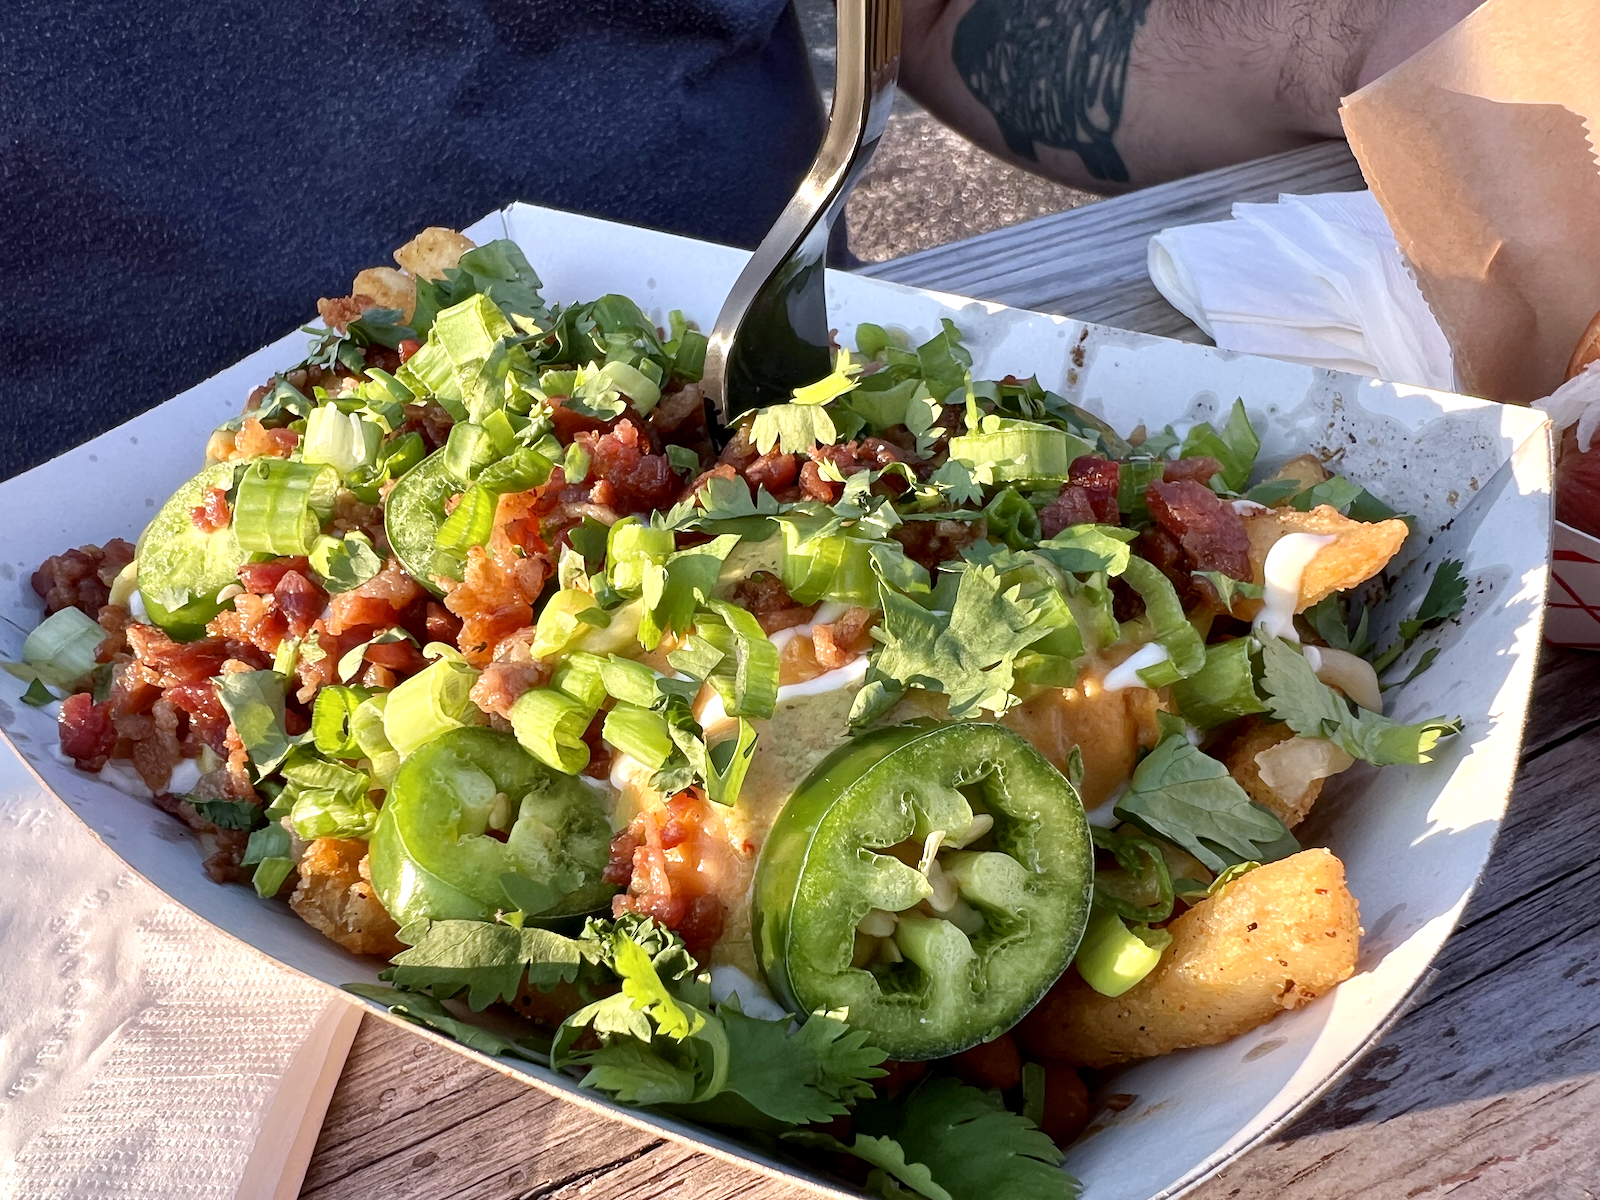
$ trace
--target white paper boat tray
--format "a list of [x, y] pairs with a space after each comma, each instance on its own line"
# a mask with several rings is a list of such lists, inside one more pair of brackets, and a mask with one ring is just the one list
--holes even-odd
[[[1466, 727], [1427, 767], [1348, 771], [1325, 791], [1301, 840], [1330, 847], [1344, 862], [1367, 929], [1357, 975], [1330, 995], [1225, 1045], [1173, 1055], [1126, 1070], [1114, 1089], [1137, 1097], [1123, 1112], [1104, 1112], [1066, 1158], [1090, 1200], [1139, 1200], [1176, 1195], [1288, 1121], [1373, 1042], [1402, 1009], [1460, 914], [1486, 863], [1511, 790], [1538, 652], [1551, 538], [1551, 443], [1545, 419], [1527, 410], [1172, 341], [843, 274], [828, 282], [830, 318], [847, 344], [860, 320], [904, 328], [918, 342], [937, 332], [939, 317], [953, 317], [973, 353], [977, 377], [1037, 374], [1045, 386], [1106, 417], [1121, 431], [1214, 418], [1240, 396], [1262, 436], [1261, 473], [1304, 451], [1339, 456], [1339, 468], [1417, 520], [1396, 572], [1413, 562], [1377, 604], [1375, 636], [1382, 640], [1414, 608], [1435, 565], [1446, 556], [1464, 560], [1471, 586], [1466, 611], [1413, 646], [1401, 668], [1435, 645], [1442, 650], [1432, 667], [1390, 698], [1391, 715], [1403, 720], [1459, 713]], [[303, 358], [307, 336], [296, 331], [160, 407], [0, 487], [0, 651], [13, 660], [42, 610], [28, 579], [42, 559], [75, 545], [137, 535], [159, 504], [198, 468], [210, 430], [240, 410], [248, 390]], [[217, 927], [329, 986], [374, 978], [376, 967], [341, 951], [279, 904], [261, 901], [246, 887], [213, 885], [201, 871], [198, 845], [170, 816], [62, 763], [51, 718], [18, 702], [21, 685], [0, 675], [0, 730], [53, 791], [128, 865]], [[467, 231], [479, 243], [504, 235], [519, 243], [544, 281], [545, 297], [567, 303], [614, 291], [634, 298], [659, 324], [676, 307], [708, 329], [746, 256], [730, 248], [520, 204], [492, 214]], [[791, 1168], [688, 1125], [615, 1108], [618, 1115], [792, 1176]], [[538, 1086], [576, 1093], [573, 1082], [519, 1061], [494, 1064]]]

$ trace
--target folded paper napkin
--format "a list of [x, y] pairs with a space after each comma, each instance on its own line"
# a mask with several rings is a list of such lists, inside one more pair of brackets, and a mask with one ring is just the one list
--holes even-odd
[[25, 766], [10, 747], [0, 743], [0, 959], [7, 971], [0, 997], [0, 1198], [184, 1197], [188, 1200], [296, 1193], [310, 1145], [300, 1128], [309, 1113], [313, 1140], [332, 1087], [307, 1087], [331, 1057], [335, 1079], [360, 1011], [201, 921], [130, 871]]
[[1171, 228], [1151, 237], [1148, 249], [1148, 275], [1161, 294], [1224, 348], [1358, 373], [1391, 381], [1451, 390], [1454, 378], [1451, 349], [1411, 275], [1379, 205], [1369, 191], [1280, 197], [1276, 204], [1235, 203], [1232, 220]]

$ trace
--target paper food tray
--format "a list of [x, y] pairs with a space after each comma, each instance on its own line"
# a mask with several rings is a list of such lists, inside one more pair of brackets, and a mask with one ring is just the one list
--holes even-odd
[[[1306, 450], [1339, 458], [1339, 468], [1417, 520], [1395, 569], [1416, 568], [1367, 586], [1378, 599], [1373, 636], [1382, 642], [1417, 604], [1436, 564], [1447, 556], [1465, 560], [1470, 595], [1462, 616], [1423, 636], [1398, 666], [1401, 672], [1432, 646], [1442, 649], [1432, 667], [1390, 698], [1390, 714], [1404, 721], [1459, 713], [1466, 731], [1442, 745], [1432, 766], [1352, 770], [1332, 781], [1302, 832], [1307, 845], [1327, 845], [1344, 861], [1366, 932], [1357, 975], [1328, 996], [1224, 1045], [1174, 1055], [1125, 1069], [1113, 1089], [1137, 1097], [1123, 1112], [1103, 1112], [1066, 1158], [1090, 1200], [1136, 1200], [1177, 1195], [1289, 1120], [1374, 1041], [1406, 1001], [1456, 921], [1486, 862], [1511, 788], [1538, 651], [1550, 551], [1551, 444], [1546, 420], [1528, 410], [1176, 342], [834, 272], [828, 280], [830, 320], [848, 344], [860, 320], [901, 327], [920, 342], [953, 317], [973, 353], [977, 377], [1037, 373], [1043, 385], [1104, 416], [1121, 431], [1217, 418], [1240, 396], [1262, 436], [1259, 474]], [[209, 431], [239, 410], [249, 389], [303, 358], [307, 337], [297, 331], [149, 413], [0, 486], [7, 527], [0, 535], [0, 651], [13, 660], [42, 611], [28, 578], [42, 559], [77, 544], [135, 537], [159, 505], [199, 467]], [[198, 845], [171, 817], [62, 762], [50, 716], [19, 703], [21, 683], [0, 676], [0, 728], [31, 767], [126, 863], [216, 926], [330, 986], [374, 978], [377, 965], [349, 956], [278, 903], [259, 900], [249, 887], [213, 885], [202, 873]], [[619, 291], [662, 324], [675, 307], [708, 329], [746, 256], [730, 248], [520, 204], [487, 217], [467, 232], [479, 242], [508, 235], [522, 246], [552, 300], [570, 302]], [[791, 1168], [691, 1125], [616, 1107], [588, 1091], [580, 1100], [791, 1176]], [[494, 1062], [498, 1068], [542, 1087], [578, 1094], [572, 1081], [521, 1062]]]

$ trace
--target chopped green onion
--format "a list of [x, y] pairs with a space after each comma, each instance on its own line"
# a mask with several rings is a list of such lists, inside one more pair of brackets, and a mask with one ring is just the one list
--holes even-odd
[[350, 477], [375, 465], [384, 431], [378, 425], [363, 419], [359, 413], [345, 413], [332, 403], [315, 408], [307, 418], [303, 440], [302, 458], [305, 463], [331, 465], [342, 477]]
[[422, 671], [401, 683], [388, 694], [383, 720], [384, 734], [394, 750], [403, 757], [434, 738], [452, 729], [482, 722], [482, 713], [468, 695], [480, 672], [463, 662], [441, 657]]
[[1051, 426], [990, 415], [982, 418], [978, 431], [950, 438], [949, 446], [950, 458], [963, 464], [982, 483], [1028, 482], [1048, 483], [1066, 481], [1071, 463], [1080, 457], [1094, 453], [1094, 447], [1083, 438]]
[[1251, 638], [1243, 637], [1207, 646], [1204, 667], [1196, 674], [1172, 684], [1172, 695], [1179, 713], [1191, 724], [1203, 731], [1213, 729], [1242, 716], [1266, 711], [1267, 707], [1257, 694], [1251, 657]]
[[521, 447], [484, 469], [477, 479], [478, 486], [497, 495], [527, 491], [547, 482], [554, 467], [552, 460], [532, 447]]
[[676, 750], [666, 719], [660, 714], [634, 704], [624, 702], [618, 704], [607, 713], [602, 736], [606, 742], [622, 753], [640, 762], [653, 771], [664, 765]]
[[601, 665], [600, 674], [606, 692], [616, 700], [642, 708], [650, 708], [659, 698], [656, 682], [657, 674], [644, 663], [612, 655]]
[[1137, 674], [1148, 687], [1155, 688], [1168, 685], [1198, 673], [1206, 664], [1205, 645], [1199, 634], [1186, 617], [1173, 585], [1157, 567], [1145, 559], [1135, 556], [1130, 558], [1122, 577], [1144, 601], [1146, 613], [1157, 640], [1167, 650], [1168, 656], [1164, 661], [1138, 670]]
[[751, 613], [728, 602], [714, 599], [706, 602], [711, 611], [724, 622], [733, 635], [731, 651], [716, 668], [709, 679], [723, 701], [725, 712], [731, 716], [746, 716], [770, 719], [774, 712], [779, 684], [779, 651]]
[[873, 567], [870, 543], [841, 532], [816, 537], [814, 531], [825, 526], [802, 518], [787, 516], [779, 520], [784, 536], [784, 556], [780, 572], [785, 587], [798, 603], [808, 605], [830, 600], [876, 607], [878, 594], [878, 583]]
[[400, 756], [388, 740], [384, 727], [385, 712], [390, 693], [380, 692], [363, 701], [351, 716], [350, 723], [351, 740], [371, 765], [371, 774], [376, 782], [387, 788], [400, 764]]
[[589, 452], [579, 442], [573, 442], [567, 448], [563, 463], [563, 475], [568, 484], [582, 483], [588, 476], [591, 460]]
[[488, 431], [483, 425], [469, 422], [459, 422], [451, 427], [445, 447], [443, 463], [447, 473], [464, 486], [475, 483], [481, 471], [501, 456]]
[[527, 751], [552, 768], [570, 775], [577, 775], [589, 762], [590, 752], [582, 737], [593, 718], [595, 710], [578, 700], [552, 688], [535, 688], [520, 696], [510, 709], [509, 718], [518, 741]]
[[709, 768], [706, 779], [706, 797], [714, 803], [731, 806], [736, 803], [755, 751], [757, 736], [754, 726], [741, 716], [738, 723], [738, 735], [718, 742], [707, 749]]
[[460, 502], [441, 524], [435, 535], [436, 550], [434, 568], [436, 572], [454, 578], [459, 577], [470, 549], [487, 543], [492, 535], [498, 497], [480, 486], [472, 486], [463, 493]]
[[419, 463], [428, 455], [427, 444], [418, 432], [409, 432], [393, 439], [386, 445], [382, 462], [384, 472], [390, 479], [397, 479]]
[[582, 651], [577, 651], [568, 655], [557, 668], [549, 685], [593, 710], [597, 710], [605, 700], [607, 694], [603, 679], [607, 660], [598, 655]]
[[644, 375], [640, 370], [621, 361], [613, 361], [605, 364], [601, 369], [600, 374], [607, 384], [631, 400], [636, 411], [645, 416], [659, 402], [661, 394], [659, 386]]
[[580, 615], [595, 607], [597, 602], [592, 594], [578, 587], [560, 590], [546, 603], [536, 622], [534, 638], [530, 645], [530, 653], [535, 658], [546, 658], [563, 652], [593, 626], [580, 619]]
[[1074, 961], [1080, 975], [1092, 989], [1108, 997], [1120, 996], [1136, 985], [1158, 965], [1162, 951], [1172, 942], [1172, 935], [1164, 930], [1140, 926], [1129, 927], [1114, 912], [1097, 910], [1092, 913]]
[[612, 586], [620, 592], [633, 593], [642, 588], [647, 567], [663, 565], [675, 550], [675, 535], [672, 530], [654, 528], [633, 515], [618, 521], [610, 528], [606, 545], [607, 576]]
[[283, 555], [308, 555], [321, 529], [322, 520], [331, 512], [339, 485], [338, 472], [329, 466], [274, 459], [256, 459], [248, 466], [238, 487], [234, 515], [234, 530], [240, 546], [247, 551]]
[[318, 751], [332, 758], [358, 758], [364, 754], [354, 736], [353, 719], [361, 704], [372, 695], [370, 689], [330, 685], [322, 688], [317, 694], [312, 715], [312, 731], [314, 743]]
[[105, 629], [77, 608], [68, 607], [48, 616], [26, 637], [22, 650], [22, 666], [12, 672], [22, 677], [32, 676], [63, 690], [70, 690], [97, 667], [96, 652], [107, 635]]

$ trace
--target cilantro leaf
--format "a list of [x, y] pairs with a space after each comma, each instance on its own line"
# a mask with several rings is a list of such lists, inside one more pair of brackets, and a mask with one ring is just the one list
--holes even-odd
[[1264, 586], [1250, 582], [1238, 580], [1219, 571], [1195, 571], [1195, 577], [1204, 579], [1213, 589], [1224, 609], [1231, 612], [1236, 598], [1243, 599], [1261, 599], [1264, 594]]
[[696, 1074], [691, 1068], [669, 1060], [650, 1044], [629, 1038], [616, 1040], [582, 1054], [580, 1061], [589, 1068], [581, 1085], [605, 1091], [624, 1103], [645, 1105], [686, 1104], [694, 1098], [696, 1091]]
[[867, 1033], [847, 1027], [844, 1013], [816, 1013], [791, 1035], [786, 1021], [762, 1020], [746, 1016], [732, 1005], [724, 1005], [718, 1014], [727, 1034], [731, 1060], [724, 1090], [736, 1093], [770, 1118], [796, 1125], [823, 1122], [846, 1112], [851, 1102], [873, 1095], [870, 1080], [887, 1074], [879, 1066], [886, 1058], [885, 1052], [867, 1044]]
[[221, 829], [252, 831], [262, 824], [265, 810], [259, 805], [246, 800], [210, 799], [185, 794], [177, 798], [187, 801], [204, 818]]
[[367, 535], [359, 531], [351, 531], [341, 539], [329, 536], [319, 537], [313, 546], [310, 556], [310, 565], [323, 581], [325, 590], [332, 594], [338, 594], [360, 586], [382, 571], [383, 561]]
[[639, 630], [639, 642], [647, 650], [654, 649], [664, 635], [685, 633], [691, 625], [698, 605], [712, 598], [725, 559], [739, 540], [738, 535], [724, 534], [702, 545], [674, 552], [664, 564], [646, 564], [643, 571], [642, 594], [645, 611]]
[[614, 946], [613, 966], [621, 980], [623, 993], [636, 1008], [651, 1018], [663, 1034], [680, 1041], [698, 1032], [705, 1022], [705, 1016], [692, 1008], [686, 1013], [660, 978], [647, 951], [631, 938], [619, 937]]
[[1222, 464], [1221, 478], [1226, 489], [1233, 492], [1242, 491], [1248, 482], [1260, 445], [1259, 439], [1250, 423], [1241, 399], [1236, 399], [1224, 428], [1219, 432], [1207, 422], [1200, 422], [1188, 432], [1180, 450], [1180, 458], [1210, 456]]
[[[983, 1092], [948, 1077], [931, 1077], [900, 1099], [870, 1101], [857, 1106], [854, 1122], [862, 1157], [933, 1200], [946, 1196], [953, 1200], [1074, 1200], [1081, 1186], [1061, 1168], [1062, 1152], [1033, 1123], [1000, 1107]], [[886, 1141], [894, 1143], [901, 1152], [898, 1156]], [[926, 1169], [927, 1175], [913, 1169], [917, 1164]], [[877, 1140], [860, 1146], [863, 1137]]]
[[228, 673], [217, 677], [215, 681], [217, 696], [239, 736], [258, 779], [263, 778], [280, 765], [295, 743], [286, 733], [284, 724], [285, 678], [270, 669]]
[[951, 503], [959, 506], [981, 502], [983, 490], [975, 479], [971, 470], [957, 459], [950, 459], [929, 477], [928, 482], [939, 490]]
[[1415, 764], [1431, 761], [1429, 754], [1442, 738], [1459, 733], [1462, 726], [1459, 720], [1436, 718], [1406, 726], [1367, 709], [1353, 715], [1349, 702], [1320, 680], [1300, 650], [1282, 639], [1267, 638], [1261, 641], [1263, 668], [1261, 687], [1271, 713], [1302, 736], [1326, 738], [1340, 745], [1348, 754], [1379, 766], [1404, 763]]
[[855, 388], [863, 364], [853, 363], [849, 351], [841, 348], [837, 353], [833, 372], [820, 380], [794, 389], [792, 403], [802, 405], [822, 405], [841, 397]]
[[1051, 631], [1037, 603], [1019, 600], [1019, 588], [1004, 589], [997, 572], [976, 563], [960, 571], [947, 616], [887, 587], [880, 587], [884, 616], [882, 631], [884, 644], [874, 660], [868, 685], [858, 697], [851, 721], [859, 723], [886, 710], [905, 690], [913, 687], [949, 696], [949, 715], [955, 720], [975, 716], [981, 708], [1001, 714], [1013, 703], [1014, 664], [1017, 655]]
[[1131, 553], [1128, 544], [1137, 537], [1137, 531], [1116, 526], [1086, 524], [1071, 526], [1038, 544], [1036, 550], [1062, 570], [1077, 574], [1104, 571], [1111, 576], [1119, 576], [1126, 571]]
[[478, 1012], [496, 1001], [513, 1002], [525, 975], [531, 985], [547, 990], [562, 982], [575, 982], [586, 955], [577, 941], [539, 928], [517, 929], [510, 925], [468, 919], [413, 923], [401, 930], [401, 937], [410, 947], [395, 957], [389, 976], [396, 985], [413, 990], [428, 988], [445, 999], [467, 990], [469, 1007]]
[[785, 403], [757, 410], [750, 426], [750, 436], [760, 454], [767, 454], [776, 444], [785, 453], [804, 453], [817, 444], [832, 445], [838, 438], [838, 431], [827, 409], [819, 404]]
[[344, 990], [384, 1006], [393, 1014], [446, 1035], [468, 1047], [490, 1055], [511, 1056], [542, 1064], [547, 1061], [547, 1056], [522, 1042], [503, 1038], [480, 1027], [453, 1017], [439, 1001], [428, 995], [375, 984], [350, 983], [343, 985]]
[[1399, 629], [1402, 638], [1408, 642], [1415, 639], [1423, 630], [1437, 625], [1461, 612], [1466, 604], [1467, 584], [1463, 574], [1463, 562], [1450, 559], [1441, 562], [1432, 579], [1429, 588], [1413, 617], [1401, 622]]
[[1186, 849], [1215, 873], [1236, 860], [1274, 861], [1300, 849], [1281, 821], [1266, 809], [1254, 804], [1222, 763], [1204, 754], [1180, 734], [1167, 737], [1136, 767], [1127, 791], [1115, 807], [1115, 816]]

